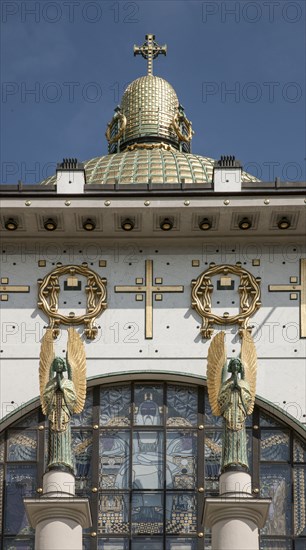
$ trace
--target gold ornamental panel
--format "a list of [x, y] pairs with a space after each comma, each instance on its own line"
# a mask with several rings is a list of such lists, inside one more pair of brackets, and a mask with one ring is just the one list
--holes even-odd
[[[201, 333], [203, 338], [208, 339], [212, 337], [214, 324], [224, 325], [231, 324], [236, 324], [240, 325], [240, 330], [246, 329], [251, 330], [248, 326], [249, 318], [261, 307], [260, 296], [260, 279], [254, 277], [251, 273], [237, 265], [224, 264], [222, 265], [212, 265], [195, 280], [192, 281], [192, 308], [195, 309], [202, 319]], [[222, 316], [216, 315], [212, 310], [212, 303], [211, 299], [214, 288], [211, 278], [221, 274], [220, 284], [227, 284], [231, 279], [229, 274], [235, 275], [239, 277], [240, 281], [238, 289], [240, 300], [239, 312], [235, 315], [230, 315], [225, 311]]]
[[[86, 266], [70, 265], [58, 267], [48, 274], [42, 279], [38, 280], [39, 287], [38, 302], [38, 307], [42, 309], [49, 319], [49, 326], [53, 331], [54, 339], [58, 336], [61, 324], [68, 325], [85, 325], [85, 336], [91, 340], [95, 339], [97, 332], [95, 321], [107, 307], [106, 296], [106, 279], [101, 277]], [[86, 278], [87, 282], [85, 287], [86, 299], [86, 312], [82, 315], [76, 315], [73, 311], [66, 315], [59, 311], [60, 277], [66, 276], [66, 283], [68, 289], [78, 291], [81, 284], [78, 280], [78, 275]]]

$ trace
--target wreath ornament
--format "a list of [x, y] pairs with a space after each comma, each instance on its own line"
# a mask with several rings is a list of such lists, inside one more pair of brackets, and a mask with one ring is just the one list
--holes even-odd
[[[127, 124], [127, 120], [125, 115], [118, 110], [115, 114], [110, 122], [108, 123], [105, 135], [107, 140], [110, 145], [114, 143], [119, 141], [119, 140], [122, 136], [125, 130]], [[116, 134], [115, 135], [111, 137], [112, 133], [112, 131], [115, 125], [118, 125], [118, 129]]]
[[[225, 265], [212, 265], [195, 280], [192, 281], [192, 291], [191, 295], [192, 301], [192, 308], [195, 309], [202, 319], [201, 333], [203, 338], [210, 339], [214, 331], [212, 327], [213, 324], [225, 325], [230, 324], [236, 324], [240, 325], [240, 331], [245, 329], [251, 332], [251, 327], [248, 326], [249, 318], [261, 307], [260, 294], [260, 278], [255, 278], [251, 273], [237, 265], [223, 264]], [[227, 275], [230, 273], [240, 277], [240, 281], [238, 289], [240, 297], [240, 305], [238, 314], [230, 316], [228, 312], [224, 312], [221, 317], [212, 312], [211, 295], [214, 289], [211, 279], [214, 276], [220, 274]]]
[[[192, 122], [188, 120], [186, 116], [182, 110], [179, 111], [179, 112], [175, 114], [173, 119], [172, 122], [172, 126], [176, 134], [180, 141], [187, 142], [188, 144], [191, 140], [194, 133], [192, 129]], [[184, 134], [182, 131], [182, 123], [186, 129], [187, 133], [188, 134]]]
[[[59, 266], [43, 278], [38, 280], [39, 289], [38, 296], [38, 307], [45, 313], [49, 320], [49, 327], [52, 331], [53, 337], [56, 338], [59, 334], [61, 324], [68, 325], [84, 325], [85, 329], [84, 331], [87, 338], [93, 341], [96, 337], [98, 332], [95, 322], [98, 316], [107, 308], [106, 295], [106, 286], [107, 282], [105, 278], [101, 278], [98, 274], [91, 270], [85, 265], [68, 265], [64, 266]], [[75, 312], [70, 312], [69, 315], [62, 314], [59, 310], [60, 277], [73, 276], [77, 275], [83, 276], [87, 279], [87, 283], [85, 287], [86, 301], [86, 312], [82, 315], [76, 315]]]

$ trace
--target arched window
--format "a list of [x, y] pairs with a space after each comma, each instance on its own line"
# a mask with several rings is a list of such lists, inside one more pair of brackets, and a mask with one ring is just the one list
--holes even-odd
[[[149, 379], [126, 381], [95, 385], [89, 389], [85, 408], [82, 414], [74, 417], [72, 423], [72, 437], [75, 455], [77, 494], [90, 498], [93, 526], [84, 532], [84, 548], [89, 550], [194, 550], [210, 548], [210, 533], [202, 527], [204, 496], [217, 495], [221, 453], [222, 419], [212, 416], [205, 387], [200, 381], [175, 377], [171, 375], [165, 382]], [[306, 550], [306, 447], [305, 440], [285, 421], [257, 406], [247, 423], [249, 461], [252, 474], [254, 495], [272, 498], [268, 521], [261, 533], [261, 548], [265, 550]], [[29, 526], [22, 502], [23, 497], [37, 496], [46, 464], [47, 444], [47, 425], [38, 408], [27, 415], [19, 416], [19, 420], [7, 426], [0, 440], [0, 488], [2, 496], [0, 503], [0, 547], [6, 550], [34, 550], [34, 534]]]

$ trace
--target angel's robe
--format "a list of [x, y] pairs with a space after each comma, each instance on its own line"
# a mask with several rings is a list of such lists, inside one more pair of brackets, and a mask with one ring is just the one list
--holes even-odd
[[74, 385], [71, 380], [62, 378], [61, 383], [61, 389], [59, 389], [56, 375], [48, 382], [44, 391], [44, 399], [46, 406], [47, 415], [50, 422], [49, 441], [49, 456], [48, 469], [57, 468], [67, 468], [73, 471], [73, 465], [71, 443], [70, 419], [74, 409], [77, 399]]
[[232, 376], [222, 384], [220, 390], [218, 398], [218, 404], [222, 415], [224, 419], [224, 429], [222, 453], [222, 471], [231, 466], [241, 466], [245, 469], [248, 469], [247, 447], [247, 440], [245, 426], [245, 420], [252, 403], [252, 398], [249, 385], [245, 380], [239, 379], [237, 382], [238, 388], [234, 386], [234, 380]]

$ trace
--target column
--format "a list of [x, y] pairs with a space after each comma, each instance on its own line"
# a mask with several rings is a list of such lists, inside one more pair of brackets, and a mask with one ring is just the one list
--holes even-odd
[[35, 530], [35, 550], [82, 550], [82, 529], [92, 526], [91, 516], [88, 499], [75, 497], [75, 477], [70, 473], [64, 472], [57, 470], [52, 470], [44, 474], [43, 481], [43, 490], [42, 494], [39, 498], [31, 499], [24, 499], [25, 508], [31, 525]]
[[256, 498], [252, 495], [251, 484], [251, 477], [248, 473], [241, 471], [228, 471], [220, 475], [219, 484], [219, 497], [210, 497], [205, 500], [204, 515], [204, 526], [212, 530], [212, 550], [259, 550], [259, 529], [264, 526], [267, 518], [270, 503], [270, 499], [264, 499]]

